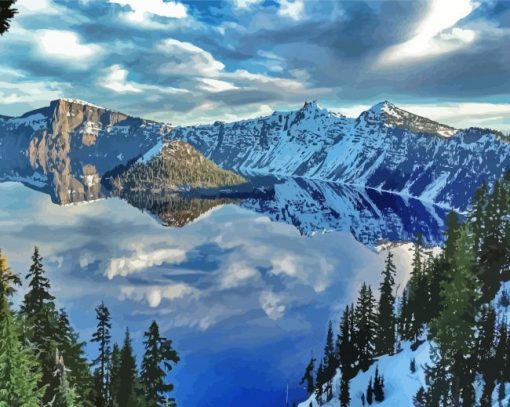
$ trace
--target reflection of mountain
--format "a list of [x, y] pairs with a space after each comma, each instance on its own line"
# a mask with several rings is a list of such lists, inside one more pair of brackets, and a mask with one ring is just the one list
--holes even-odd
[[437, 206], [427, 205], [415, 199], [404, 199], [398, 195], [371, 190], [360, 190], [333, 183], [324, 183], [297, 178], [277, 179], [262, 179], [254, 178], [252, 182], [251, 193], [246, 186], [244, 192], [234, 190], [222, 191], [209, 191], [181, 194], [159, 194], [144, 192], [122, 192], [120, 197], [134, 206], [155, 216], [158, 221], [166, 226], [183, 226], [214, 207], [226, 204], [234, 204], [267, 216], [273, 221], [291, 224], [305, 235], [331, 231], [349, 231], [359, 241], [369, 246], [386, 241], [397, 242], [413, 240], [417, 233], [422, 233], [426, 242], [430, 244], [440, 243], [443, 238], [442, 232], [447, 211]]
[[130, 192], [119, 195], [131, 205], [143, 211], [146, 211], [153, 215], [162, 225], [167, 226], [182, 227], [198, 218], [201, 215], [218, 206], [231, 203], [237, 203], [238, 200], [226, 198], [207, 198], [185, 197], [179, 194], [158, 194], [143, 192]]
[[417, 233], [422, 233], [426, 242], [431, 244], [442, 242], [442, 230], [444, 225], [443, 221], [447, 213], [444, 209], [430, 205], [425, 205], [417, 199], [404, 199], [398, 195], [370, 190], [360, 190], [333, 183], [324, 183], [301, 179], [290, 179], [274, 184], [274, 193], [265, 198], [247, 199], [242, 202], [241, 206], [269, 216], [274, 221], [289, 223], [297, 227], [301, 233], [308, 235], [326, 231], [350, 231], [358, 241], [368, 245], [374, 245], [380, 241], [409, 241], [414, 239]]

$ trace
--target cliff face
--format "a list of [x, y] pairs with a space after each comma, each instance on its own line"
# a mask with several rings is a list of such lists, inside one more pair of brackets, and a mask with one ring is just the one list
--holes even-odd
[[171, 130], [169, 126], [129, 116], [78, 100], [62, 99], [51, 102], [48, 107], [29, 112], [18, 118], [0, 118], [0, 178], [5, 179], [18, 180], [38, 188], [50, 188], [54, 200], [62, 204], [100, 198], [101, 194], [100, 180], [102, 174], [128, 162], [144, 154]]

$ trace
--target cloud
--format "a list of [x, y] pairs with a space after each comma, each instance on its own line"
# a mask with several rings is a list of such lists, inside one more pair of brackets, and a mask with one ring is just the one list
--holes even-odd
[[185, 5], [176, 1], [152, 0], [109, 0], [109, 3], [117, 4], [130, 7], [132, 11], [128, 15], [132, 21], [140, 21], [145, 19], [147, 14], [151, 14], [162, 17], [181, 19], [187, 17], [187, 9]]
[[279, 7], [278, 14], [285, 17], [288, 17], [294, 20], [298, 20], [302, 17], [304, 10], [304, 0], [279, 0]]
[[261, 307], [268, 317], [273, 320], [277, 320], [283, 317], [285, 313], [286, 308], [284, 304], [282, 304], [282, 298], [276, 294], [270, 291], [265, 291], [260, 294], [259, 300]]
[[71, 31], [46, 29], [36, 31], [34, 37], [38, 46], [38, 50], [44, 57], [62, 61], [69, 63], [77, 68], [84, 69], [93, 62], [93, 60], [100, 56], [103, 51], [101, 47], [95, 44], [83, 44], [77, 34]]
[[254, 6], [259, 5], [264, 1], [262, 0], [232, 0], [232, 3], [236, 9], [249, 9], [253, 7]]
[[161, 249], [147, 252], [139, 251], [128, 257], [114, 258], [110, 260], [109, 265], [105, 274], [109, 279], [113, 279], [116, 276], [125, 276], [145, 270], [155, 266], [159, 266], [165, 263], [177, 264], [186, 260], [186, 251], [179, 249]]
[[215, 76], [225, 68], [224, 64], [214, 58], [210, 53], [191, 43], [185, 42], [170, 38], [160, 41], [156, 46], [156, 51], [163, 53], [165, 57], [165, 63], [159, 67], [160, 74], [177, 74], [186, 76], [190, 75], [211, 76]]
[[170, 284], [172, 285], [145, 286], [141, 287], [135, 286], [121, 286], [120, 300], [131, 299], [137, 301], [145, 301], [151, 308], [155, 308], [159, 306], [163, 300], [172, 301], [193, 295], [198, 295], [198, 291], [192, 287], [184, 283]]
[[[459, 21], [469, 15], [479, 5], [470, 0], [451, 0], [447, 2], [440, 0], [433, 0], [430, 5], [429, 10], [427, 14], [419, 25], [414, 36], [409, 40], [388, 49], [382, 56], [380, 60], [380, 64], [392, 64], [404, 60], [423, 58], [450, 52], [466, 46], [475, 39], [476, 33], [472, 30], [454, 27]], [[444, 32], [448, 29], [452, 30]]]
[[238, 87], [233, 84], [233, 83], [216, 79], [208, 78], [202, 78], [198, 80], [202, 83], [201, 88], [206, 91], [214, 93], [219, 92], [223, 92], [223, 91], [239, 89]]
[[255, 267], [251, 266], [246, 262], [236, 262], [229, 264], [225, 270], [221, 273], [220, 278], [220, 287], [223, 289], [230, 289], [239, 287], [248, 283], [249, 282], [258, 278], [259, 274]]

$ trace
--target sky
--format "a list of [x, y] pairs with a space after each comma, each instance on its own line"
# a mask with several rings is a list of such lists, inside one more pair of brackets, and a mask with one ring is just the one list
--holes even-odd
[[48, 104], [49, 100], [61, 97], [79, 98], [125, 113], [175, 124], [205, 123], [220, 120], [230, 121], [298, 108], [307, 100], [316, 100], [325, 107], [353, 117], [380, 100], [388, 100], [408, 110], [460, 128], [478, 126], [510, 131], [510, 2], [490, 0], [367, 1], [271, 0], [166, 1], [162, 0], [18, 0], [19, 11], [10, 31], [0, 38], [0, 114], [16, 115]]

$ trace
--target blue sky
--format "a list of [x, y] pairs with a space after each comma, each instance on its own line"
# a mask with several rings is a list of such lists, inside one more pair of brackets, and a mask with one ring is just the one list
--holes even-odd
[[178, 124], [185, 124], [252, 117], [276, 110], [296, 108], [306, 100], [317, 99], [325, 106], [352, 115], [381, 100], [386, 99], [420, 114], [460, 127], [476, 125], [510, 130], [510, 2], [462, 0], [396, 1], [231, 0], [211, 1], [117, 0], [18, 0], [19, 13], [10, 32], [0, 38], [0, 113], [14, 115], [46, 104], [49, 100], [60, 97], [80, 98], [127, 113]]

